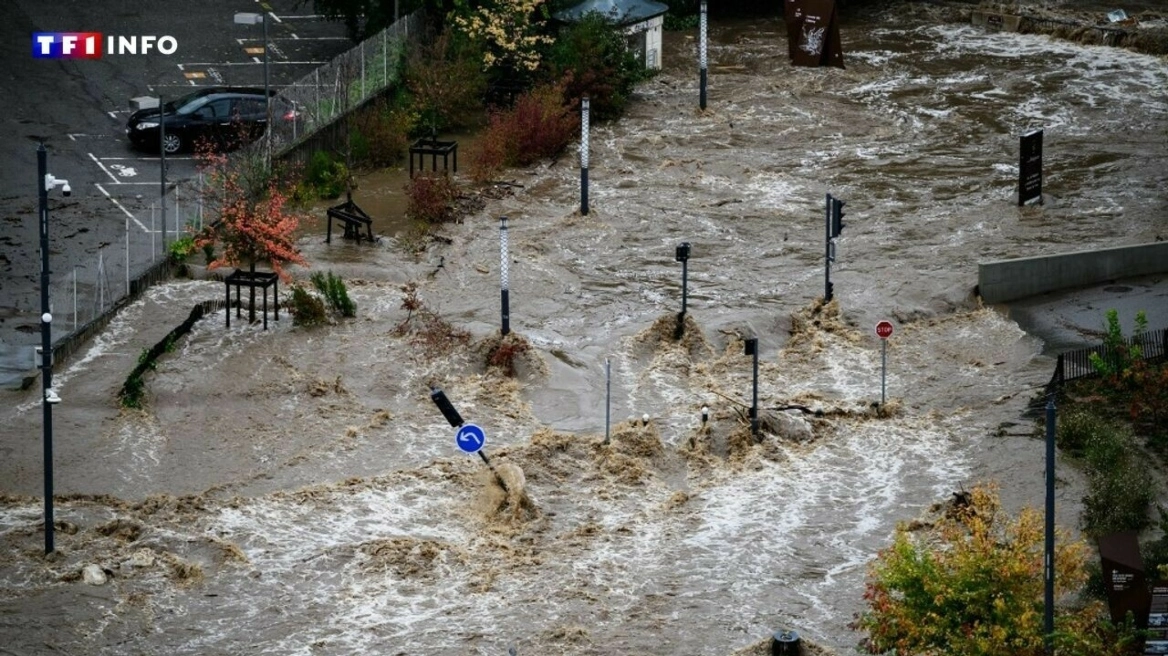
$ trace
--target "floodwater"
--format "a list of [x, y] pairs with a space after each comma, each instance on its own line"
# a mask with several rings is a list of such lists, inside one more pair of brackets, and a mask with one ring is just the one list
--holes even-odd
[[[977, 261], [1142, 242], [1168, 231], [1163, 195], [1168, 68], [1162, 58], [1023, 35], [987, 34], [937, 15], [891, 10], [844, 26], [847, 70], [795, 70], [786, 65], [785, 30], [776, 22], [716, 23], [712, 30], [709, 111], [699, 113], [694, 39], [667, 34], [666, 71], [641, 88], [626, 120], [592, 129], [590, 215], [577, 213], [579, 171], [570, 157], [512, 174], [512, 193], [456, 225], [419, 257], [405, 255], [388, 236], [377, 244], [323, 244], [323, 231], [301, 243], [315, 270], [334, 270], [349, 282], [358, 317], [315, 332], [292, 327], [285, 314], [268, 328], [204, 318], [149, 377], [149, 410], [118, 414], [111, 398], [140, 353], [222, 288], [214, 282], [174, 282], [151, 290], [57, 376], [57, 481], [58, 557], [40, 558], [40, 402], [29, 392], [2, 414], [6, 498], [0, 505], [0, 634], [15, 653], [490, 654], [727, 654], [758, 644], [778, 628], [792, 628], [814, 643], [846, 653], [862, 638], [847, 627], [861, 609], [865, 568], [899, 522], [916, 518], [961, 486], [996, 479], [1009, 506], [1042, 504], [1042, 447], [1022, 413], [1052, 372], [1042, 344], [997, 309], [979, 307], [973, 295]], [[499, 327], [499, 216], [509, 216], [510, 327], [530, 343], [515, 381], [487, 368], [478, 347]], [[453, 431], [427, 398], [429, 383], [442, 387], [466, 420], [480, 424], [509, 494], [494, 484], [480, 459], [456, 451]], [[1018, 135], [1045, 128], [1046, 203], [1020, 210], [1015, 203]], [[410, 330], [400, 287], [411, 280], [434, 313], [471, 334], [471, 345]], [[825, 193], [848, 201], [833, 277], [837, 303], [822, 309]], [[773, 433], [753, 443], [741, 414], [751, 395], [751, 365], [741, 338], [760, 338], [759, 398]], [[681, 268], [672, 256], [688, 240], [688, 333], [679, 344], [667, 338], [680, 303]], [[1083, 488], [1073, 469], [1060, 468], [1059, 522], [1073, 528]], [[885, 317], [897, 326], [887, 348], [889, 412], [878, 414], [882, 351], [871, 326]], [[605, 445], [605, 360], [612, 368], [612, 443]], [[113, 575], [102, 587], [78, 579], [90, 562]]]

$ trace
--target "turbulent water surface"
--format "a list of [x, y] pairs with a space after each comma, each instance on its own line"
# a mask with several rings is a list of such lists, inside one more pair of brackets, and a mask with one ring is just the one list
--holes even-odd
[[[1163, 203], [1168, 72], [1163, 58], [1024, 35], [993, 34], [900, 8], [844, 25], [847, 70], [790, 69], [784, 30], [776, 21], [716, 22], [712, 28], [709, 111], [699, 113], [694, 39], [667, 34], [666, 71], [641, 87], [626, 119], [592, 129], [590, 215], [577, 213], [579, 171], [569, 157], [512, 176], [522, 187], [456, 227], [417, 260], [384, 241], [375, 246], [303, 241], [312, 265], [343, 274], [358, 305], [358, 318], [315, 331], [294, 329], [285, 314], [265, 332], [243, 321], [202, 320], [152, 374], [146, 412], [116, 414], [111, 398], [140, 353], [183, 319], [195, 303], [222, 296], [217, 282], [174, 282], [153, 289], [58, 374], [57, 479], [58, 556], [40, 558], [40, 398], [31, 393], [3, 412], [5, 489], [20, 494], [0, 502], [0, 647], [13, 653], [502, 654], [513, 644], [519, 654], [729, 654], [786, 626], [825, 646], [847, 650], [861, 639], [847, 625], [861, 608], [865, 567], [899, 521], [913, 518], [963, 484], [994, 477], [1012, 505], [1041, 503], [1042, 453], [1020, 414], [1051, 372], [1041, 344], [996, 310], [979, 308], [973, 295], [978, 261], [1149, 241], [1168, 230]], [[498, 215], [510, 216], [511, 327], [531, 343], [515, 381], [485, 369], [477, 347], [403, 331], [402, 284], [414, 279], [427, 306], [480, 341], [498, 328]], [[452, 431], [427, 398], [431, 382], [487, 432], [487, 452], [509, 484], [506, 496], [476, 459], [456, 451]], [[1045, 205], [1016, 208], [1018, 136], [1036, 127], [1046, 130]], [[760, 406], [808, 408], [766, 418], [773, 434], [754, 444], [742, 418], [752, 376], [741, 338], [760, 337]], [[833, 278], [838, 306], [815, 306], [823, 292], [824, 194], [848, 201]], [[681, 291], [674, 246], [689, 241], [689, 332], [679, 344], [669, 338]], [[886, 317], [897, 325], [888, 349], [889, 412], [879, 417], [881, 351], [871, 325]], [[604, 361], [612, 363], [612, 444], [604, 445]], [[1060, 495], [1060, 521], [1074, 525], [1077, 495], [1071, 471]], [[103, 587], [83, 583], [80, 568], [93, 562], [113, 575]]]

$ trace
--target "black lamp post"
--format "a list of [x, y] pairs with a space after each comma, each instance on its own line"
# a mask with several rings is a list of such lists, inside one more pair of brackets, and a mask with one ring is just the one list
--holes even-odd
[[49, 283], [48, 190], [61, 185], [64, 196], [70, 195], [71, 190], [66, 180], [58, 179], [47, 173], [47, 153], [43, 141], [37, 149], [38, 167], [39, 232], [42, 265], [40, 278], [41, 294], [41, 333], [42, 339], [40, 365], [42, 376], [43, 437], [45, 554], [54, 552], [52, 428], [52, 406], [61, 401], [52, 386], [52, 345], [51, 328], [52, 316], [50, 310]]
[[684, 242], [676, 247], [675, 260], [681, 263], [683, 268], [682, 275], [682, 301], [681, 310], [677, 318], [677, 324], [675, 329], [674, 340], [680, 340], [684, 333], [685, 320], [687, 309], [687, 264], [690, 254], [691, 244], [688, 242]]

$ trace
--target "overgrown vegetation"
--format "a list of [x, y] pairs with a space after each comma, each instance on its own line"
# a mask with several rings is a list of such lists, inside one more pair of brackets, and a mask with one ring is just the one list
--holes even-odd
[[420, 172], [406, 185], [407, 203], [406, 215], [412, 219], [431, 225], [450, 220], [454, 217], [455, 201], [459, 193], [459, 187], [449, 175]]
[[560, 153], [579, 132], [579, 114], [563, 103], [563, 86], [538, 86], [520, 95], [512, 108], [497, 110], [491, 113], [487, 127], [481, 136], [476, 148], [471, 151], [471, 175], [475, 180], [484, 181], [494, 178], [506, 167], [527, 166], [541, 159]]
[[310, 159], [303, 176], [295, 191], [295, 195], [298, 200], [324, 200], [337, 198], [348, 189], [350, 181], [350, 174], [343, 162], [339, 161], [326, 151], [315, 151]]
[[[925, 531], [914, 531], [904, 524], [897, 529], [892, 546], [882, 551], [872, 565], [865, 595], [867, 610], [858, 618], [857, 627], [867, 633], [865, 644], [870, 653], [894, 653], [900, 656], [945, 654], [949, 656], [1039, 656], [1044, 654], [1043, 615], [1043, 520], [1040, 512], [1026, 507], [1014, 518], [1002, 511], [995, 487], [979, 485], [967, 494], [957, 496], [956, 502]], [[1116, 631], [1111, 625], [1101, 602], [1068, 603], [1086, 580], [1087, 545], [1062, 533], [1056, 540], [1056, 595], [1065, 601], [1056, 607], [1054, 644], [1057, 653], [1105, 655], [1137, 653], [1137, 638], [1132, 631]]]
[[1084, 510], [1082, 518], [1084, 533], [1095, 538], [1112, 533], [1130, 530], [1142, 530], [1150, 524], [1149, 511], [1155, 499], [1155, 483], [1130, 427], [1100, 417], [1084, 409], [1078, 408], [1062, 414], [1058, 422], [1057, 441], [1063, 452], [1082, 463], [1088, 476], [1088, 491], [1083, 500]]
[[455, 327], [426, 305], [419, 293], [417, 283], [411, 281], [401, 287], [402, 295], [401, 308], [407, 311], [407, 316], [392, 332], [393, 336], [403, 337], [408, 336], [413, 344], [419, 348], [425, 357], [431, 358], [446, 354], [458, 347], [468, 345], [472, 336], [468, 331]]

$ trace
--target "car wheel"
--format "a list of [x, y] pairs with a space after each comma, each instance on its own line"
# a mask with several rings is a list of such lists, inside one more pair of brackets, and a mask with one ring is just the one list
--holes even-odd
[[184, 145], [180, 136], [172, 133], [168, 133], [164, 136], [163, 145], [166, 154], [174, 154], [179, 152]]

